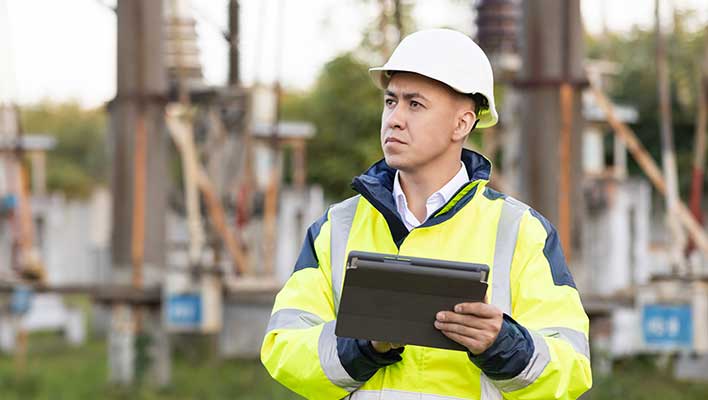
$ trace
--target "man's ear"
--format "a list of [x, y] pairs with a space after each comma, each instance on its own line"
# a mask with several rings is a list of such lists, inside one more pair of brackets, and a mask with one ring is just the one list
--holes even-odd
[[453, 135], [452, 139], [456, 141], [464, 140], [466, 137], [473, 129], [475, 127], [478, 120], [476, 114], [471, 110], [467, 109], [465, 110], [461, 110], [458, 115], [457, 122]]

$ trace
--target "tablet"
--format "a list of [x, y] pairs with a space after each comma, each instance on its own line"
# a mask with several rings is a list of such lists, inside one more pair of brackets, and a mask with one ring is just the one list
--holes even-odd
[[488, 265], [356, 251], [351, 251], [348, 256], [345, 276], [335, 331], [336, 336], [373, 340], [454, 350], [467, 351], [465, 347], [449, 339], [433, 326], [438, 311], [451, 310], [457, 304], [464, 302], [478, 302], [483, 301], [487, 288]]

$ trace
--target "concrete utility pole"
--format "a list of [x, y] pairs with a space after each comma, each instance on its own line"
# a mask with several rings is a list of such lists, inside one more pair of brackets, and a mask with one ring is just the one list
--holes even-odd
[[159, 385], [168, 384], [170, 373], [168, 338], [160, 323], [160, 313], [149, 309], [139, 301], [141, 290], [161, 284], [165, 263], [165, 221], [167, 205], [167, 137], [164, 125], [164, 108], [167, 92], [167, 69], [165, 65], [163, 10], [163, 1], [120, 0], [117, 5], [117, 94], [109, 106], [111, 116], [113, 221], [112, 228], [111, 283], [121, 285], [132, 283], [134, 293], [113, 303], [109, 336], [109, 379], [114, 382], [128, 384], [134, 380], [137, 367], [143, 355], [135, 345], [137, 338], [147, 335], [152, 337], [150, 348], [145, 350], [151, 360], [150, 371]]
[[581, 86], [585, 85], [585, 76], [583, 68], [584, 51], [579, 0], [530, 0], [522, 2], [521, 68], [516, 86], [521, 94], [521, 142], [519, 191], [521, 198], [547, 217], [557, 227], [566, 257], [572, 261], [574, 250], [579, 250], [580, 222], [583, 200], [580, 182], [582, 178], [581, 149], [582, 140]]
[[167, 76], [164, 61], [163, 14], [162, 1], [119, 0], [117, 8], [118, 51], [117, 58], [117, 95], [110, 105], [113, 172], [112, 177], [113, 209], [112, 246], [112, 262], [114, 283], [127, 283], [132, 275], [132, 282], [137, 286], [151, 285], [157, 283], [151, 276], [157, 279], [165, 263], [165, 211], [167, 207], [167, 138], [164, 126], [164, 107], [167, 91]]

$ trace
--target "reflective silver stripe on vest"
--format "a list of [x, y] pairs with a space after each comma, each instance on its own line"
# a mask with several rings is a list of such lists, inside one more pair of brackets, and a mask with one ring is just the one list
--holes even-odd
[[488, 377], [482, 373], [481, 378], [481, 400], [502, 400], [503, 398], [501, 393], [498, 388], [494, 385]]
[[463, 400], [467, 398], [463, 398], [438, 395], [389, 389], [384, 389], [380, 390], [359, 390], [351, 394], [347, 399], [354, 400]]
[[531, 336], [533, 340], [535, 349], [527, 366], [517, 376], [507, 380], [497, 380], [493, 381], [495, 386], [503, 392], [510, 392], [522, 389], [535, 382], [542, 373], [550, 361], [550, 354], [549, 349], [543, 337], [537, 333], [530, 331]]
[[266, 331], [266, 333], [276, 329], [306, 329], [326, 322], [317, 315], [298, 309], [287, 309], [282, 309], [273, 314], [270, 318]]
[[330, 256], [332, 284], [332, 291], [335, 315], [337, 314], [339, 305], [345, 267], [346, 248], [352, 223], [360, 197], [360, 194], [333, 206], [330, 211], [329, 217], [331, 228]]
[[561, 327], [550, 327], [536, 331], [544, 336], [556, 338], [564, 341], [570, 344], [576, 352], [583, 355], [590, 360], [590, 349], [588, 340], [583, 332], [577, 331], [569, 328]]
[[[511, 286], [510, 277], [511, 265], [517, 241], [520, 223], [524, 213], [530, 207], [511, 197], [506, 197], [502, 206], [501, 214], [498, 222], [495, 246], [494, 262], [492, 270], [492, 296], [491, 303], [499, 308], [505, 313], [511, 316]], [[497, 381], [492, 382], [486, 375], [482, 374], [481, 379], [481, 400], [497, 400], [503, 398]]]
[[[535, 350], [526, 368], [517, 376], [508, 380], [501, 380], [493, 381], [495, 387], [505, 392], [509, 392], [522, 389], [536, 381], [550, 361], [550, 352], [544, 337], [553, 337], [565, 341], [571, 345], [575, 351], [586, 356], [589, 360], [590, 354], [588, 341], [583, 333], [569, 328], [559, 327], [554, 327], [550, 328], [546, 328], [536, 331], [529, 331], [533, 339]], [[501, 395], [495, 397], [491, 394], [492, 390], [485, 390], [485, 380], [489, 384], [493, 383], [483, 375], [482, 386], [483, 384], [482, 399], [486, 400], [491, 399], [502, 399]]]
[[510, 275], [511, 265], [516, 245], [520, 222], [524, 212], [530, 207], [511, 197], [506, 197], [504, 201], [498, 224], [496, 239], [494, 261], [492, 272], [493, 276], [492, 281], [492, 299], [491, 303], [497, 306], [506, 314], [511, 315], [511, 294]]
[[335, 385], [349, 392], [354, 391], [364, 383], [355, 380], [349, 375], [342, 365], [337, 350], [337, 339], [334, 332], [336, 321], [331, 321], [324, 324], [318, 343], [318, 352], [321, 368], [329, 380]]

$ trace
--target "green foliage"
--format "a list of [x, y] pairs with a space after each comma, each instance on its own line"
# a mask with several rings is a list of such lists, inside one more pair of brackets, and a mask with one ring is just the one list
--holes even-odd
[[[627, 34], [611, 33], [601, 36], [587, 38], [587, 52], [590, 58], [614, 61], [619, 64], [619, 74], [613, 79], [609, 94], [616, 102], [635, 106], [639, 113], [639, 122], [632, 126], [639, 138], [657, 162], [661, 163], [661, 141], [660, 137], [655, 50], [655, 34], [653, 30], [645, 30], [636, 27]], [[689, 29], [693, 24], [694, 13], [685, 11], [676, 13], [674, 19], [675, 29], [672, 31], [664, 30], [667, 42], [667, 55], [670, 73], [671, 103], [675, 147], [677, 154], [680, 183], [684, 199], [690, 185], [698, 83], [697, 75], [705, 41], [708, 39], [703, 31]], [[637, 174], [642, 173], [636, 164], [630, 163], [630, 172]]]
[[379, 138], [382, 97], [380, 92], [372, 83], [367, 73], [368, 66], [360, 62], [349, 52], [338, 57], [326, 64], [313, 90], [307, 94], [290, 94], [283, 100], [283, 118], [310, 120], [315, 125], [318, 132], [308, 146], [308, 179], [323, 186], [328, 196], [334, 199], [341, 199], [353, 193], [349, 186], [352, 179], [382, 157]]
[[[29, 341], [27, 366], [23, 376], [16, 373], [13, 356], [5, 354], [0, 355], [0, 392], [4, 400], [54, 399], [161, 400], [211, 399], [292, 400], [301, 398], [273, 380], [258, 360], [224, 360], [206, 353], [198, 337], [191, 341], [173, 341], [172, 385], [163, 389], [156, 389], [146, 382], [142, 386], [126, 387], [107, 384], [108, 369], [106, 338], [93, 339], [81, 347], [66, 346], [60, 334], [31, 334]], [[595, 376], [593, 388], [584, 398], [588, 400], [623, 399], [628, 400], [653, 399], [704, 400], [708, 384], [679, 382], [672, 378], [670, 363], [663, 367], [657, 366], [656, 357], [649, 356], [623, 359], [615, 363], [611, 375], [607, 377]]]
[[12, 356], [0, 354], [0, 392], [5, 400], [54, 399], [103, 399], [116, 400], [141, 399], [146, 400], [179, 399], [248, 399], [259, 400], [282, 399], [302, 399], [273, 380], [257, 360], [217, 360], [211, 361], [185, 354], [177, 347], [174, 352], [172, 371], [172, 386], [158, 390], [146, 382], [132, 387], [117, 386], [107, 383], [108, 367], [106, 339], [95, 339], [77, 349], [67, 345], [59, 334], [34, 334], [29, 338], [27, 367], [23, 374], [17, 374]]
[[88, 196], [95, 185], [106, 183], [109, 167], [106, 152], [106, 112], [102, 109], [84, 110], [76, 103], [59, 103], [43, 102], [38, 104], [21, 108], [21, 119], [24, 132], [49, 134], [57, 139], [56, 147], [49, 151], [47, 162], [47, 183], [49, 191], [59, 191], [70, 197], [83, 197]]
[[708, 384], [702, 383], [681, 382], [673, 378], [673, 362], [661, 367], [656, 356], [645, 355], [619, 360], [614, 363], [613, 369], [610, 375], [605, 377], [594, 377], [593, 388], [582, 398], [589, 400], [620, 399], [627, 400], [660, 399], [674, 399], [678, 400], [699, 399], [704, 399], [708, 389]]

